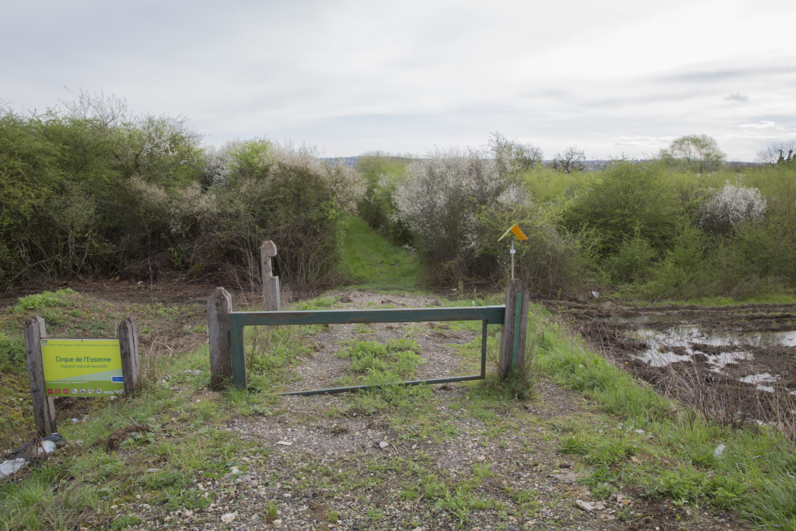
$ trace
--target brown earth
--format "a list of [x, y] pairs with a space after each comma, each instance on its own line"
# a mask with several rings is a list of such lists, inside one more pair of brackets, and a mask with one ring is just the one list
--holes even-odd
[[[750, 333], [784, 332], [796, 330], [796, 304], [749, 304], [730, 306], [671, 305], [645, 308], [619, 307], [611, 303], [587, 304], [546, 301], [545, 306], [566, 321], [597, 349], [618, 366], [652, 384], [664, 394], [677, 397], [709, 416], [725, 424], [732, 425], [771, 423], [778, 426], [792, 439], [796, 439], [796, 363], [796, 347], [781, 345], [760, 345], [743, 337]], [[739, 339], [731, 344], [719, 346], [691, 340], [687, 344], [695, 354], [690, 358], [658, 368], [638, 358], [651, 347], [645, 341], [632, 339], [633, 332], [643, 329], [665, 331], [675, 326], [695, 326], [709, 335], [732, 334]], [[715, 371], [707, 362], [707, 357], [732, 352], [752, 354], [727, 364], [721, 371]], [[739, 380], [764, 373], [777, 376], [777, 382], [764, 382], [772, 391], [759, 389], [755, 383], [748, 383]], [[684, 345], [664, 350], [682, 356], [688, 354]]]

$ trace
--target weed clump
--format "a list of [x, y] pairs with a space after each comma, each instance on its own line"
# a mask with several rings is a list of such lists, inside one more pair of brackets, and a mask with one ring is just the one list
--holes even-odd
[[358, 375], [364, 375], [363, 381], [368, 384], [378, 384], [392, 381], [396, 382], [407, 379], [413, 376], [418, 365], [424, 364], [425, 360], [418, 355], [420, 351], [419, 345], [415, 341], [404, 339], [392, 339], [385, 345], [371, 341], [352, 341], [347, 348], [337, 353], [338, 357], [351, 359], [350, 371]]

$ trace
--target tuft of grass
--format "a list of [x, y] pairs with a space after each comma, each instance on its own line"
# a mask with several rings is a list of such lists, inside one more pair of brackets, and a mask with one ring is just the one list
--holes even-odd
[[19, 298], [15, 310], [19, 312], [38, 311], [50, 307], [66, 307], [73, 304], [67, 299], [69, 295], [77, 294], [70, 287], [53, 292], [46, 291], [38, 294], [34, 294]]
[[338, 352], [339, 357], [351, 359], [350, 371], [361, 376], [361, 381], [371, 385], [393, 382], [397, 382], [411, 378], [415, 374], [417, 366], [422, 364], [426, 361], [418, 355], [420, 349], [416, 342], [403, 339], [391, 340], [385, 345], [372, 341], [350, 341], [348, 347]]

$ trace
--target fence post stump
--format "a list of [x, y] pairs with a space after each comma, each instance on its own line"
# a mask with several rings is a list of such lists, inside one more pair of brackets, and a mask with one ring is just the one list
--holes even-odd
[[502, 329], [498, 364], [501, 379], [506, 376], [512, 367], [521, 368], [525, 366], [526, 338], [530, 296], [528, 290], [519, 279], [515, 279], [510, 282], [506, 292], [506, 308], [505, 319]]
[[261, 256], [262, 278], [264, 302], [264, 311], [280, 311], [280, 300], [279, 277], [273, 275], [272, 260], [277, 254], [277, 246], [271, 241], [265, 241], [260, 249]]
[[57, 432], [56, 421], [56, 413], [53, 398], [47, 395], [45, 385], [42, 356], [41, 339], [47, 337], [44, 319], [37, 316], [25, 321], [24, 337], [28, 370], [34, 417], [37, 434], [41, 437], [45, 437]]
[[230, 342], [230, 325], [229, 314], [232, 310], [232, 296], [223, 287], [217, 287], [212, 295], [208, 300], [208, 330], [211, 376], [210, 385], [212, 390], [219, 390], [232, 380], [233, 375]]
[[139, 353], [137, 332], [137, 328], [134, 320], [129, 317], [121, 321], [118, 327], [118, 334], [120, 345], [122, 367], [124, 386], [124, 393], [129, 395], [139, 391], [141, 386]]

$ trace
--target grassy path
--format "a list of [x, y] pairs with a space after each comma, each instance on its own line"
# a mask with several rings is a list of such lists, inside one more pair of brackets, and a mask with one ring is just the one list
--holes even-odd
[[393, 244], [370, 228], [361, 218], [352, 216], [349, 220], [349, 224], [343, 248], [341, 269], [344, 276], [363, 288], [372, 289], [388, 289], [413, 290], [416, 285], [419, 269], [419, 262], [415, 257], [404, 249]]

